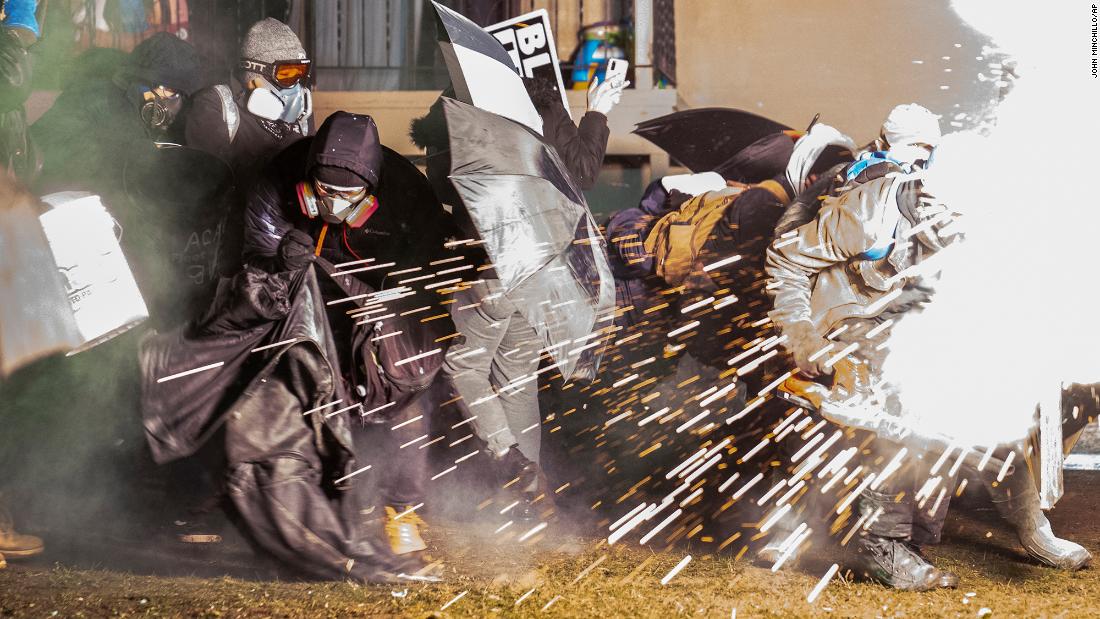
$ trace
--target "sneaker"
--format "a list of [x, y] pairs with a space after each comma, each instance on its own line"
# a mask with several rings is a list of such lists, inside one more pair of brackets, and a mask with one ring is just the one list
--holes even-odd
[[426, 550], [427, 546], [420, 534], [420, 528], [425, 525], [422, 519], [413, 511], [406, 509], [399, 510], [391, 506], [385, 506], [385, 532], [392, 551], [396, 555], [404, 555]]

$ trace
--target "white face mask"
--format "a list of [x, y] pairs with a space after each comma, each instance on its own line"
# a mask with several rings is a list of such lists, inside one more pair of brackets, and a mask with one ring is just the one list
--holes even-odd
[[298, 124], [304, 130], [312, 111], [312, 97], [309, 89], [298, 84], [288, 89], [271, 90], [265, 86], [253, 88], [249, 94], [246, 107], [249, 112], [258, 117], [273, 121], [280, 121], [290, 124]]

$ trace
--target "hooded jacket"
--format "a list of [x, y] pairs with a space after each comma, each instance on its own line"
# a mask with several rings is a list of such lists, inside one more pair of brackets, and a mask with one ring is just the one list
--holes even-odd
[[[37, 186], [38, 194], [59, 190], [84, 190], [110, 197], [121, 185], [125, 154], [133, 151], [135, 141], [149, 145], [153, 140], [141, 117], [141, 103], [134, 87], [138, 85], [153, 86], [159, 83], [175, 88], [186, 95], [197, 90], [203, 81], [201, 65], [194, 47], [173, 36], [162, 33], [144, 41], [135, 48], [115, 74], [100, 74], [89, 80], [87, 76], [73, 77], [53, 105], [31, 128], [31, 134], [42, 154], [43, 170]], [[179, 143], [182, 139], [182, 118], [188, 113], [185, 107], [166, 135], [157, 138]], [[91, 59], [99, 59], [103, 54], [92, 49], [76, 61], [87, 67], [97, 66]]]
[[[247, 110], [247, 98], [249, 91], [238, 82], [234, 81], [228, 84], [215, 86], [201, 90], [194, 96], [186, 118], [185, 139], [187, 146], [213, 154], [231, 166], [241, 190], [247, 190], [270, 161], [285, 148], [306, 136], [300, 132], [298, 125], [259, 118]], [[231, 129], [231, 123], [235, 123], [235, 129]]]
[[393, 268], [381, 268], [361, 273], [361, 279], [376, 289], [388, 285], [385, 276], [388, 271], [425, 264], [442, 252], [445, 237], [452, 233], [449, 215], [443, 209], [423, 175], [405, 158], [378, 143], [376, 130], [370, 117], [338, 112], [323, 124], [317, 136], [296, 142], [273, 160], [248, 195], [244, 223], [244, 259], [270, 270], [282, 236], [292, 228], [305, 231], [317, 242], [326, 224], [319, 218], [308, 218], [298, 201], [297, 185], [309, 179], [311, 170], [318, 165], [335, 165], [352, 171], [373, 187], [379, 207], [359, 228], [346, 224], [330, 225], [324, 235], [320, 255], [333, 264], [374, 259], [374, 264], [394, 263]]

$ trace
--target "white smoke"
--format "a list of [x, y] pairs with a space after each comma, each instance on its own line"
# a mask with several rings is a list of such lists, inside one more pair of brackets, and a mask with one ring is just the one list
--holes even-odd
[[886, 377], [902, 386], [905, 403], [924, 431], [948, 435], [972, 446], [1021, 439], [1031, 426], [1036, 403], [1050, 399], [1062, 382], [1100, 382], [1100, 207], [1095, 186], [1100, 174], [1100, 107], [1100, 80], [1093, 78], [1091, 40], [1095, 14], [1088, 3], [1013, 3], [987, 0], [954, 0], [953, 9], [970, 25], [992, 37], [999, 50], [1017, 60], [1019, 79], [982, 131], [948, 137], [936, 172], [953, 209], [965, 214], [966, 241], [942, 256], [943, 273], [934, 302], [922, 313], [906, 317], [894, 331]]

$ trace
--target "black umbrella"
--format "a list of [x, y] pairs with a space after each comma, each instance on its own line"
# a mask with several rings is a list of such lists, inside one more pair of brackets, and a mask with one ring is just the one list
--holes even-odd
[[519, 122], [541, 133], [542, 122], [510, 57], [499, 41], [467, 18], [437, 2], [433, 2], [437, 17], [437, 33], [439, 45], [458, 100]]
[[510, 297], [547, 344], [564, 377], [571, 377], [581, 354], [592, 349], [590, 336], [600, 319], [613, 314], [615, 301], [614, 282], [606, 256], [605, 245], [584, 199], [555, 150], [523, 125], [448, 98], [444, 98], [452, 161], [450, 177], [492, 261], [506, 295]]
[[782, 172], [790, 155], [794, 140], [801, 134], [780, 123], [749, 112], [727, 108], [702, 108], [677, 112], [637, 124], [634, 133], [655, 144], [694, 172], [716, 171], [729, 179], [744, 182], [759, 182]]

